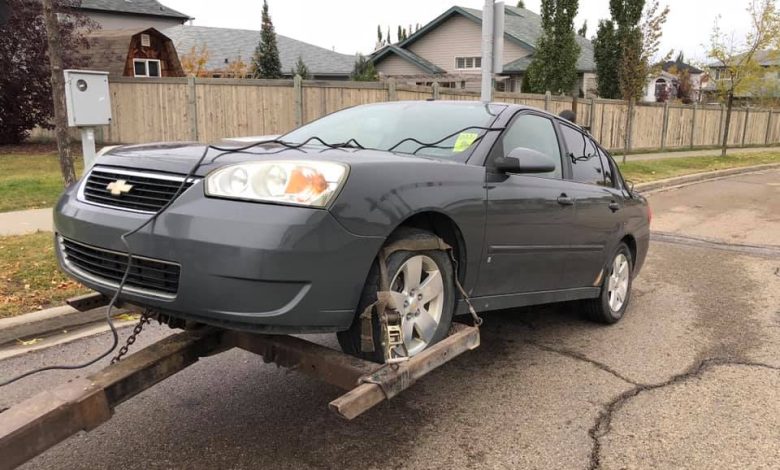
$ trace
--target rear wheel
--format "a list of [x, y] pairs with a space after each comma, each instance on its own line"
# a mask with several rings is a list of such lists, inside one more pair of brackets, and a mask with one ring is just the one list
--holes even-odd
[[617, 322], [622, 318], [629, 303], [631, 293], [633, 262], [630, 250], [625, 243], [621, 243], [618, 247], [607, 270], [605, 279], [602, 284], [600, 297], [584, 301], [585, 312], [590, 319], [599, 323], [612, 324]]
[[[452, 264], [447, 253], [443, 251], [430, 250], [428, 251], [398, 251], [389, 255], [387, 261], [387, 270], [391, 295], [400, 310], [403, 347], [396, 347], [393, 352], [398, 356], [414, 356], [447, 336], [451, 323], [455, 300], [453, 270]], [[379, 285], [379, 268], [375, 262], [366, 281], [354, 321], [349, 330], [338, 333], [338, 340], [344, 352], [373, 361], [382, 363], [386, 360], [381, 343], [381, 329], [376, 314], [372, 320], [372, 329], [375, 352], [361, 352], [361, 322], [360, 315], [366, 307], [376, 302]], [[433, 238], [433, 234], [417, 229], [404, 229], [391, 238], [387, 243], [393, 243], [400, 240], [417, 240]]]

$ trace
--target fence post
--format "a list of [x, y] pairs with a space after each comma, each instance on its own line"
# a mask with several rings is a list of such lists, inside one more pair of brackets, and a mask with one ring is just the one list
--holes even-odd
[[544, 104], [544, 109], [545, 111], [549, 111], [551, 99], [551, 93], [552, 92], [548, 91], [545, 93]]
[[725, 123], [724, 125], [725, 106], [722, 102], [720, 106], [719, 130], [718, 131], [718, 145], [722, 144], [724, 128]]
[[744, 147], [746, 142], [746, 136], [748, 128], [748, 124], [750, 113], [750, 106], [748, 105], [745, 109], [745, 118], [742, 136], [742, 144], [741, 142], [742, 147]]
[[296, 74], [293, 79], [294, 97], [295, 122], [295, 126], [299, 127], [303, 125], [303, 99], [302, 78], [300, 75]]
[[435, 81], [432, 84], [432, 97], [434, 101], [436, 100], [440, 100], [440, 87], [439, 82]]
[[592, 135], [593, 133], [593, 126], [595, 119], [594, 120], [595, 110], [595, 99], [590, 97], [589, 102], [590, 106], [589, 107], [589, 118], [588, 127], [591, 133]]
[[772, 122], [773, 113], [771, 107], [768, 111], [767, 125], [765, 137], [765, 145], [769, 145], [770, 141], [771, 128]]
[[388, 95], [387, 97], [388, 101], [397, 101], [397, 85], [396, 80], [393, 76], [387, 80], [388, 91]]
[[694, 103], [693, 108], [692, 123], [690, 139], [690, 148], [693, 149], [694, 147], [695, 137], [696, 119], [697, 115], [698, 105], [697, 103]]
[[191, 76], [187, 78], [188, 108], [188, 112], [190, 120], [190, 140], [195, 141], [199, 141], [198, 132], [197, 98], [196, 89], [196, 81], [195, 77]]
[[668, 132], [669, 116], [669, 104], [668, 100], [664, 102], [663, 123], [660, 148], [662, 151], [666, 149], [666, 144]]

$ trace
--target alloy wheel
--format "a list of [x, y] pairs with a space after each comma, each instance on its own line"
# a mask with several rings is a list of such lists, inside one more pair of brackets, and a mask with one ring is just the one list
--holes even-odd
[[623, 306], [627, 297], [629, 284], [630, 269], [628, 259], [623, 253], [619, 253], [615, 258], [613, 262], [611, 275], [608, 279], [608, 284], [609, 306], [613, 312], [619, 312]]

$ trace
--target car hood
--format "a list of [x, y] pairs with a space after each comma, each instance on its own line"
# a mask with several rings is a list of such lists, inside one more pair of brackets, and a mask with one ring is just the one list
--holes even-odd
[[[358, 165], [393, 161], [409, 163], [452, 163], [444, 160], [427, 157], [399, 154], [383, 151], [360, 149], [329, 149], [313, 146], [291, 149], [278, 144], [269, 144], [238, 151], [242, 147], [235, 144], [226, 143], [222, 150], [210, 148], [205, 159], [195, 173], [199, 177], [223, 166], [249, 161], [276, 160], [316, 160], [340, 162], [350, 165]], [[164, 143], [124, 146], [115, 148], [98, 158], [96, 164], [136, 170], [148, 170], [179, 174], [188, 174], [197, 161], [201, 158], [206, 150], [206, 146], [201, 143]]]

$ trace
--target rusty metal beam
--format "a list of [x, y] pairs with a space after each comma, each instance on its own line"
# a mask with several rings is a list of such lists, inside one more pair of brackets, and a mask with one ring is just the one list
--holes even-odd
[[382, 401], [391, 398], [415, 383], [419, 378], [464, 352], [477, 348], [480, 343], [479, 328], [453, 322], [453, 327], [450, 335], [438, 343], [427, 349], [405, 362], [399, 363], [397, 367], [393, 366], [385, 366], [361, 379], [363, 383], [330, 403], [328, 407], [338, 415], [349, 420], [353, 419]]
[[265, 362], [272, 362], [284, 367], [304, 373], [346, 390], [350, 390], [359, 385], [360, 378], [377, 370], [381, 365], [372, 362], [366, 361], [294, 336], [280, 335], [263, 335], [230, 331], [226, 333], [226, 341], [234, 346], [262, 356]]
[[115, 406], [168, 377], [197, 362], [199, 358], [223, 347], [220, 330], [205, 328], [172, 335], [85, 379], [77, 379], [35, 396], [0, 414], [0, 469], [14, 468], [79, 431], [93, 429], [111, 418]]

